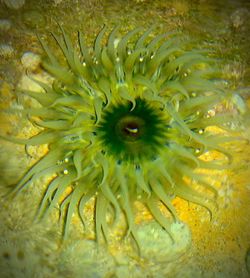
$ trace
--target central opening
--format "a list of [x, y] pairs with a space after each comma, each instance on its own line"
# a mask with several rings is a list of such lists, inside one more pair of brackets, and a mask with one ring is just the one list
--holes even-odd
[[137, 136], [137, 135], [139, 132], [139, 125], [136, 123], [133, 122], [129, 123], [125, 126], [123, 131], [129, 136]]
[[129, 115], [124, 117], [119, 120], [118, 121], [116, 125], [116, 132], [119, 137], [124, 141], [135, 141], [140, 139], [144, 132], [145, 128], [145, 122], [143, 119], [136, 116], [133, 116]]

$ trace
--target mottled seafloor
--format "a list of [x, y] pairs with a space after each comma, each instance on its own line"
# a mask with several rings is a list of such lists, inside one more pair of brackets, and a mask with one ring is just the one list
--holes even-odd
[[[227, 277], [250, 277], [250, 145], [242, 141], [232, 143], [229, 147], [234, 157], [233, 169], [214, 173], [219, 193], [218, 208], [210, 222], [207, 211], [203, 208], [179, 199], [175, 199], [174, 203], [183, 225], [177, 224], [172, 227], [177, 240], [173, 246], [167, 234], [154, 223], [143, 209], [138, 205], [137, 221], [139, 237], [144, 241], [142, 257], [138, 256], [129, 239], [122, 240], [118, 232], [111, 236], [109, 246], [96, 249], [92, 220], [93, 202], [88, 204], [85, 215], [89, 215], [89, 222], [84, 233], [77, 217], [74, 219], [70, 239], [61, 245], [61, 227], [53, 215], [46, 221], [34, 223], [33, 217], [43, 191], [46, 177], [33, 185], [23, 194], [11, 201], [2, 197], [0, 201], [0, 277], [67, 277], [71, 278], [112, 277], [126, 278], [131, 277]], [[43, 81], [49, 78], [39, 67], [41, 50], [36, 34], [51, 42], [50, 31], [58, 31], [58, 22], [75, 38], [77, 30], [81, 30], [90, 44], [102, 26], [106, 24], [110, 30], [119, 23], [123, 32], [140, 25], [146, 29], [153, 24], [157, 25], [159, 33], [170, 30], [177, 30], [193, 39], [194, 44], [211, 51], [221, 61], [224, 76], [230, 81], [231, 89], [238, 91], [246, 103], [246, 108], [250, 109], [250, 69], [250, 2], [241, 0], [198, 0], [194, 1], [188, 0], [157, 1], [147, 0], [105, 0], [101, 1], [95, 0], [32, 0], [1, 0], [0, 5], [0, 122], [1, 134], [10, 134], [14, 136], [27, 137], [38, 131], [21, 116], [3, 113], [3, 109], [31, 104], [30, 98], [18, 97], [14, 94], [16, 88], [33, 89], [37, 86], [27, 77], [27, 73]], [[46, 146], [38, 147], [30, 147], [25, 151], [24, 146], [17, 145], [0, 140], [0, 196], [3, 196], [11, 185], [15, 184], [22, 175], [46, 150]], [[244, 117], [242, 136], [250, 139], [249, 118]]]

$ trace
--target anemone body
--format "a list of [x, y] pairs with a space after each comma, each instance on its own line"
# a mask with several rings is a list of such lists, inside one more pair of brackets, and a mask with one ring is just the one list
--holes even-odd
[[[57, 206], [65, 213], [64, 238], [68, 236], [72, 215], [77, 213], [84, 222], [83, 210], [87, 201], [94, 196], [95, 200], [95, 221], [96, 239], [100, 240], [103, 235], [107, 237], [109, 227], [106, 221], [106, 216], [109, 212], [117, 219], [122, 212], [126, 216], [128, 232], [136, 239], [136, 231], [134, 219], [134, 202], [139, 201], [146, 206], [156, 221], [169, 233], [171, 221], [179, 220], [171, 200], [176, 196], [201, 205], [210, 210], [216, 197], [216, 190], [200, 175], [195, 172], [198, 168], [221, 168], [222, 164], [215, 162], [205, 162], [200, 158], [203, 153], [214, 150], [229, 155], [220, 145], [225, 138], [209, 134], [205, 129], [210, 126], [222, 126], [228, 120], [227, 115], [210, 115], [209, 111], [225, 99], [226, 94], [221, 88], [217, 88], [213, 79], [216, 74], [215, 61], [197, 50], [185, 51], [180, 47], [180, 42], [174, 35], [162, 34], [152, 38], [150, 30], [142, 33], [140, 28], [131, 31], [122, 37], [118, 37], [118, 28], [114, 29], [105, 39], [105, 27], [97, 36], [92, 48], [86, 47], [80, 32], [77, 46], [73, 47], [71, 40], [62, 28], [62, 36], [53, 35], [65, 58], [65, 64], [61, 63], [43, 41], [41, 42], [47, 57], [42, 66], [55, 78], [52, 86], [38, 82], [43, 89], [44, 93], [23, 92], [34, 98], [41, 104], [40, 108], [23, 110], [23, 113], [35, 118], [38, 125], [44, 128], [42, 132], [27, 140], [13, 139], [14, 142], [32, 145], [48, 144], [48, 153], [35, 164], [18, 183], [14, 192], [19, 192], [40, 176], [51, 175], [51, 179], [39, 206], [38, 217], [47, 214]], [[164, 217], [159, 206], [165, 206], [171, 213], [172, 219]], [[193, 187], [191, 181], [198, 182], [201, 191]], [[66, 197], [62, 199], [68, 187], [72, 188]]]

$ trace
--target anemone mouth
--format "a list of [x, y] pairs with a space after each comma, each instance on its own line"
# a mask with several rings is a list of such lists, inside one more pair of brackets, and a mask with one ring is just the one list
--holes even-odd
[[138, 140], [144, 135], [145, 129], [145, 123], [144, 119], [134, 116], [126, 115], [120, 119], [119, 120], [116, 125], [115, 128], [116, 133], [119, 138], [123, 141], [128, 142], [133, 142]]
[[110, 105], [108, 109], [103, 113], [101, 121], [97, 128], [97, 133], [99, 136], [105, 150], [117, 160], [135, 163], [138, 163], [144, 160], [152, 159], [158, 152], [159, 148], [163, 146], [162, 139], [165, 135], [163, 115], [155, 107], [151, 106], [144, 99], [137, 98], [135, 101], [135, 107], [133, 108], [131, 103], [127, 102], [115, 106]]

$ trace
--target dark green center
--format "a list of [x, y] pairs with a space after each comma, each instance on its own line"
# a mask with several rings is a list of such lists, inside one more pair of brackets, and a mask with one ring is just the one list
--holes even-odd
[[131, 111], [131, 103], [127, 103], [114, 106], [110, 106], [107, 110], [103, 112], [102, 119], [97, 129], [97, 134], [103, 143], [103, 149], [109, 154], [114, 156], [117, 160], [138, 162], [142, 159], [149, 159], [155, 156], [161, 144], [165, 129], [163, 120], [159, 110], [154, 107], [149, 105], [146, 101], [138, 98], [136, 101], [136, 107]]

